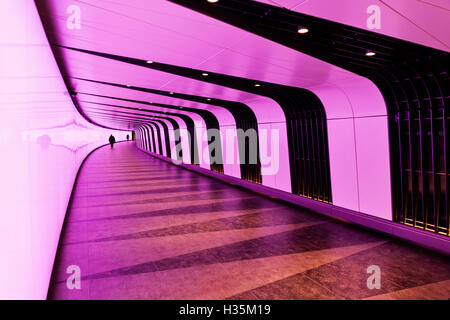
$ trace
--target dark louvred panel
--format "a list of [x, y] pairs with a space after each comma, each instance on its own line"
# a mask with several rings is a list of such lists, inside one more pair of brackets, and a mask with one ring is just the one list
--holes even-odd
[[[383, 95], [388, 107], [392, 189], [393, 217], [395, 221], [449, 236], [450, 210], [448, 196], [450, 165], [448, 153], [449, 147], [450, 57], [449, 53], [365, 30], [254, 1], [232, 0], [223, 0], [213, 5], [201, 0], [168, 0], [235, 26], [343, 68], [370, 79], [377, 85]], [[299, 37], [297, 33], [299, 26], [307, 26], [310, 31], [306, 36]], [[365, 54], [370, 50], [376, 54], [368, 59]]]

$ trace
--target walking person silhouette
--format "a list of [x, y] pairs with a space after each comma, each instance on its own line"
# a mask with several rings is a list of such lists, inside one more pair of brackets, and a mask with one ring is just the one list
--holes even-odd
[[112, 149], [115, 142], [116, 142], [115, 137], [111, 134], [109, 138], [109, 142], [111, 146]]

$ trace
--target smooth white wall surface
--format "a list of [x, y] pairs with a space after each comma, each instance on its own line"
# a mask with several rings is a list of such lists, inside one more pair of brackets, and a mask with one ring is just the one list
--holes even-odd
[[[356, 152], [357, 156], [359, 191], [360, 211], [369, 214], [388, 220], [393, 220], [391, 196], [389, 149], [388, 124], [388, 116], [380, 116], [378, 117], [368, 117], [355, 119]], [[365, 140], [360, 137], [367, 137]]]
[[379, 90], [370, 80], [360, 77], [343, 82], [339, 82], [334, 85], [317, 86], [310, 89], [317, 95], [324, 105], [327, 119], [331, 185], [332, 189], [332, 200], [334, 205], [357, 211], [388, 220], [392, 220], [391, 180], [387, 118], [387, 111], [383, 96]]
[[353, 119], [335, 119], [335, 120], [327, 120], [330, 161], [332, 199], [334, 205], [358, 211], [359, 207], [358, 182], [356, 157], [355, 140], [353, 125]]

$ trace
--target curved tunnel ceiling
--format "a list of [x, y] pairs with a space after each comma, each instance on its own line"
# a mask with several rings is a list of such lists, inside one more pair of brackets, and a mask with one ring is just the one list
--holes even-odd
[[[373, 8], [375, 5], [380, 9], [380, 27], [371, 29], [372, 32], [378, 33], [446, 51], [450, 50], [450, 34], [446, 32], [448, 19], [450, 14], [450, 2], [443, 0], [418, 0], [414, 1], [406, 0], [342, 0], [338, 1], [318, 0], [311, 1], [305, 0], [283, 0], [279, 1], [265, 0], [256, 0], [259, 2], [274, 6], [340, 23], [362, 29], [367, 29], [367, 19], [369, 15], [374, 13]], [[433, 16], [433, 20], [428, 18]]]
[[[208, 71], [235, 75], [240, 77], [283, 84], [298, 87], [306, 87], [332, 82], [345, 81], [353, 77], [351, 73], [248, 33], [165, 1], [156, 1], [146, 4], [141, 1], [130, 1], [128, 5], [113, 4], [101, 1], [82, 1], [80, 6], [85, 18], [82, 29], [72, 31], [66, 30], [64, 14], [69, 1], [37, 1], [37, 2], [53, 43], [76, 48], [80, 48], [146, 60], [150, 60]], [[139, 72], [138, 68], [123, 67], [111, 62], [101, 62], [97, 59], [63, 51], [59, 60], [67, 62], [71, 66], [64, 71], [67, 76], [133, 85], [148, 88], [191, 93], [211, 98], [221, 98], [243, 102], [253, 97], [240, 93], [233, 94], [226, 90], [186, 79], [157, 72]], [[95, 28], [90, 20], [86, 23], [87, 17], [95, 17]], [[76, 87], [77, 81], [71, 80], [71, 87]], [[145, 13], [145, 20], [141, 19]]]
[[[347, 0], [340, 6], [324, 1], [256, 1], [222, 0], [214, 4], [201, 0], [177, 0], [144, 2], [133, 0], [122, 3], [103, 0], [86, 0], [77, 2], [83, 13], [83, 24], [80, 30], [67, 30], [64, 12], [71, 1], [37, 0], [37, 5], [68, 88], [78, 94], [73, 98], [87, 117], [94, 116], [88, 102], [78, 98], [84, 93], [96, 95], [95, 103], [103, 103], [103, 114], [94, 117], [101, 124], [139, 127], [147, 118], [127, 121], [129, 115], [114, 116], [118, 109], [107, 105], [110, 97], [128, 99], [127, 103], [156, 100], [160, 109], [147, 109], [154, 111], [176, 107], [209, 110], [218, 117], [218, 109], [232, 114], [237, 126], [256, 128], [269, 121], [285, 124], [288, 137], [302, 135], [290, 123], [314, 117], [314, 131], [321, 133], [313, 144], [324, 145], [323, 155], [328, 155], [327, 136], [332, 140], [340, 128], [334, 125], [327, 134], [331, 120], [351, 119], [355, 124], [361, 117], [388, 117], [389, 128], [382, 127], [381, 135], [389, 138], [390, 165], [382, 160], [381, 171], [391, 170], [394, 194], [401, 195], [408, 191], [399, 174], [403, 169], [401, 155], [397, 154], [402, 147], [395, 132], [400, 132], [400, 112], [409, 112], [415, 108], [429, 108], [445, 114], [449, 99], [448, 52], [448, 35], [439, 28], [448, 12], [424, 3], [416, 3], [409, 8], [401, 1], [380, 0], [375, 3], [383, 8], [385, 25], [381, 30], [363, 30], [367, 16], [364, 10], [369, 1], [354, 2]], [[333, 195], [333, 202], [357, 210], [364, 210], [362, 202], [369, 198], [369, 187], [365, 195], [355, 194], [352, 206], [343, 202], [348, 195]], [[358, 171], [357, 167], [374, 163], [369, 156], [353, 164], [351, 169], [341, 160], [335, 161], [340, 167], [331, 168], [336, 172], [343, 170]], [[433, 11], [437, 20], [427, 25], [416, 15], [422, 10]], [[353, 125], [354, 146], [349, 145], [345, 152], [356, 151], [358, 127]], [[338, 141], [331, 141], [330, 153], [334, 157], [339, 156]], [[191, 117], [200, 111], [178, 109], [175, 113]], [[300, 26], [307, 26], [311, 30], [304, 35], [297, 32]], [[326, 162], [319, 175], [327, 176], [330, 170]], [[289, 153], [295, 155], [296, 146], [289, 140]], [[299, 166], [291, 159], [289, 164], [292, 173]], [[385, 201], [385, 206], [376, 210], [390, 211], [390, 204]], [[352, 182], [358, 185], [360, 179], [357, 171]], [[242, 110], [246, 110], [247, 117], [241, 125]], [[390, 193], [390, 183], [384, 182], [386, 193]], [[403, 199], [393, 199], [394, 204], [403, 203]], [[333, 190], [345, 190], [339, 184]], [[235, 107], [243, 107], [234, 114]], [[293, 182], [292, 191], [298, 192]], [[394, 192], [403, 188], [407, 191]]]

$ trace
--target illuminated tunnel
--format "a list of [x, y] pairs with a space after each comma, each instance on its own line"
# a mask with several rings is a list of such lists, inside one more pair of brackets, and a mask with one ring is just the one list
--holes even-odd
[[[450, 299], [450, 220], [449, 187], [450, 6], [447, 0], [290, 0], [270, 1], [216, 0], [3, 0], [1, 4], [1, 142], [2, 147], [0, 237], [0, 299], [266, 299]], [[371, 288], [366, 280], [374, 264], [383, 274], [381, 287]]]

